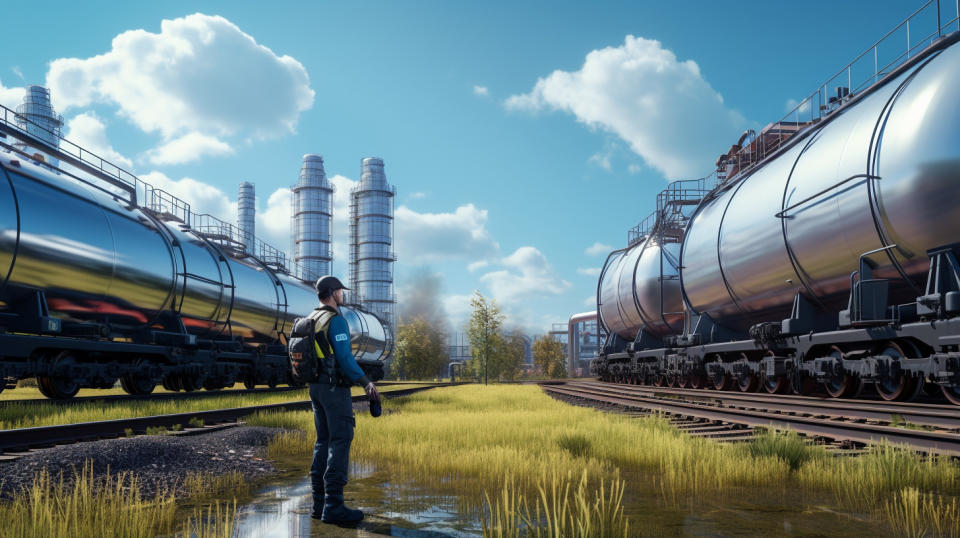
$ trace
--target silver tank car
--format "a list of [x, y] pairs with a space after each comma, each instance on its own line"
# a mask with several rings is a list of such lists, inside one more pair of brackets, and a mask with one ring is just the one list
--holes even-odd
[[[891, 302], [921, 295], [929, 263], [926, 250], [959, 241], [960, 213], [960, 111], [960, 46], [954, 44], [898, 75], [855, 104], [840, 111], [819, 127], [811, 127], [792, 147], [745, 178], [721, 187], [702, 204], [689, 226], [682, 250], [680, 275], [684, 292], [694, 313], [706, 314], [723, 326], [742, 331], [759, 322], [788, 318], [794, 296], [800, 291], [828, 310], [844, 309], [850, 290], [850, 278], [862, 253], [892, 245], [896, 247], [870, 256], [876, 277], [891, 279]], [[621, 287], [620, 301], [629, 303], [632, 289]]]
[[[93, 321], [130, 332], [161, 327], [165, 316], [178, 312], [187, 331], [201, 338], [240, 337], [249, 343], [274, 342], [290, 329], [293, 320], [310, 312], [317, 304], [316, 293], [310, 285], [267, 266], [241, 249], [222, 248], [189, 226], [174, 220], [164, 220], [128, 204], [107, 192], [25, 160], [12, 152], [0, 153], [0, 313], [30, 291], [43, 290], [52, 317], [75, 321]], [[349, 324], [357, 359], [380, 360], [390, 351], [389, 336], [378, 318], [368, 313], [346, 306], [342, 311]]]
[[667, 243], [662, 249], [655, 236], [651, 236], [631, 247], [612, 253], [608, 258], [601, 273], [598, 291], [598, 313], [605, 327], [629, 341], [634, 339], [641, 329], [656, 337], [672, 334], [682, 329], [683, 321], [683, 304], [677, 268], [674, 262], [680, 246], [675, 243]]

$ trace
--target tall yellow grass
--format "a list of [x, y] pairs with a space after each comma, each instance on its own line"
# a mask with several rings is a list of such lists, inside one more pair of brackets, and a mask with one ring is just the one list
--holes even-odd
[[[960, 466], [948, 459], [926, 458], [893, 446], [879, 445], [860, 457], [835, 457], [793, 433], [765, 432], [755, 443], [723, 444], [682, 434], [661, 417], [634, 418], [567, 405], [544, 395], [537, 386], [466, 386], [437, 389], [384, 403], [390, 414], [375, 419], [358, 412], [352, 458], [390, 470], [397, 479], [407, 479], [442, 492], [451, 492], [474, 506], [501, 507], [500, 513], [514, 513], [524, 507], [535, 512], [537, 491], [553, 477], [587, 476], [587, 487], [596, 491], [601, 480], [628, 474], [644, 479], [623, 486], [628, 497], [633, 488], [654, 489], [666, 505], [681, 505], [706, 499], [735, 498], [743, 492], [760, 493], [768, 498], [807, 498], [819, 502], [828, 497], [836, 509], [865, 514], [880, 522], [895, 516], [883, 503], [900, 502], [904, 488], [915, 488], [930, 504], [915, 517], [938, 513], [947, 519], [942, 528], [954, 528], [958, 516], [948, 508], [960, 495]], [[297, 430], [276, 438], [270, 448], [272, 456], [299, 455], [307, 467], [314, 440], [312, 413], [266, 413], [249, 419], [249, 423]]]
[[[76, 471], [72, 486], [66, 486], [62, 475], [54, 477], [45, 469], [38, 472], [30, 489], [17, 495], [10, 502], [0, 502], [0, 535], [24, 538], [81, 537], [126, 538], [151, 537], [160, 534], [173, 536], [223, 538], [231, 537], [237, 502], [222, 503], [218, 501], [197, 504], [190, 509], [178, 507], [172, 494], [162, 493], [151, 499], [141, 498], [135, 473], [127, 472], [95, 478], [92, 463], [88, 461], [81, 470]], [[196, 501], [206, 500], [205, 492], [226, 482], [213, 480], [212, 475], [191, 477], [192, 491], [191, 498]]]

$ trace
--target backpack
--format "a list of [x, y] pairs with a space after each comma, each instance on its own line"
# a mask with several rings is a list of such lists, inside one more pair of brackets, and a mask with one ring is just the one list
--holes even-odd
[[315, 383], [321, 380], [321, 375], [325, 376], [331, 385], [336, 384], [336, 364], [333, 352], [329, 342], [328, 331], [330, 320], [337, 315], [336, 311], [329, 307], [325, 306], [312, 311], [307, 317], [295, 319], [288, 341], [288, 356], [292, 379], [299, 383]]

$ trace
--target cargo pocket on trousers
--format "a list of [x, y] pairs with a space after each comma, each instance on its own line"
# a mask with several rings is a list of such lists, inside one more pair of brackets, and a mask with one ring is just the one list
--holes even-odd
[[344, 434], [343, 437], [344, 438], [352, 440], [354, 436], [355, 422], [355, 416], [352, 414], [339, 417], [339, 419], [341, 422], [341, 428]]

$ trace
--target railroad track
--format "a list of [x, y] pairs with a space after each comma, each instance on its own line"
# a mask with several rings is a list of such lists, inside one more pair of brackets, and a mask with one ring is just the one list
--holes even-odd
[[[263, 411], [280, 411], [311, 410], [310, 400], [204, 411], [60, 425], [0, 430], [0, 460], [11, 460], [23, 455], [28, 450], [78, 442], [125, 436], [130, 433], [143, 434], [150, 428], [173, 428], [179, 425], [186, 434], [199, 433], [220, 427], [225, 423], [233, 423], [246, 416]], [[454, 386], [459, 383], [447, 383], [381, 392], [381, 397], [388, 399], [407, 395], [421, 391], [443, 386]], [[191, 421], [203, 421], [203, 427], [188, 427]], [[366, 400], [366, 395], [353, 396], [354, 403]]]
[[[278, 387], [276, 388], [242, 389], [230, 389], [209, 391], [201, 390], [190, 392], [164, 392], [145, 395], [128, 395], [122, 394], [76, 397], [62, 400], [45, 398], [14, 399], [0, 400], [0, 407], [8, 404], [19, 403], [33, 404], [46, 403], [57, 405], [71, 405], [95, 402], [125, 402], [142, 401], [185, 400], [200, 399], [218, 396], [241, 396], [259, 394], [274, 394], [307, 389], [304, 387]], [[377, 387], [396, 386], [411, 383], [385, 382], [376, 382]], [[429, 383], [423, 383], [440, 386], [443, 384]]]
[[[860, 446], [884, 441], [906, 445], [920, 452], [960, 456], [960, 415], [955, 406], [873, 401], [853, 401], [812, 397], [775, 395], [755, 393], [738, 393], [612, 384], [590, 381], [579, 381], [555, 385], [543, 385], [542, 390], [565, 399], [645, 413], [659, 412], [671, 416], [673, 421], [684, 421], [681, 428], [695, 434], [739, 430], [747, 430], [729, 436], [746, 440], [752, 435], [746, 432], [757, 426], [792, 430], [810, 437], [829, 440], [849, 446]], [[901, 422], [917, 429], [896, 426], [893, 415], [899, 416]]]

